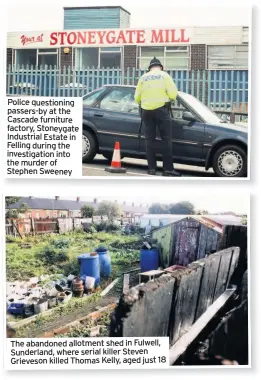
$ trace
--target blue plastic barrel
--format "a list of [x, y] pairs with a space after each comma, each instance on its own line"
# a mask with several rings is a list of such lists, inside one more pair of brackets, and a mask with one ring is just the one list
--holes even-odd
[[157, 248], [148, 250], [142, 249], [140, 251], [140, 258], [141, 272], [144, 272], [152, 270], [157, 270], [159, 266], [159, 253]]
[[25, 307], [24, 303], [13, 303], [15, 302], [11, 303], [10, 304], [8, 308], [8, 311], [10, 314], [21, 315], [24, 313], [24, 305]]
[[78, 255], [78, 259], [80, 266], [80, 276], [87, 276], [95, 278], [95, 287], [97, 287], [100, 283], [100, 270], [99, 259], [99, 255], [91, 255], [90, 253], [86, 253], [79, 256]]
[[105, 277], [106, 278], [110, 277], [111, 273], [111, 259], [108, 251], [107, 248], [103, 247], [98, 247], [95, 251], [98, 253], [99, 257], [100, 269], [100, 273], [101, 277]]

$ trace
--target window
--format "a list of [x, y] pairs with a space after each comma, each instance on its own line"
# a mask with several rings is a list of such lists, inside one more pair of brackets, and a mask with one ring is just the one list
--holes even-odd
[[57, 216], [57, 212], [55, 211], [53, 211], [53, 218], [56, 218]]
[[46, 217], [49, 218], [50, 218], [50, 211], [46, 211]]
[[44, 66], [57, 66], [58, 64], [58, 50], [56, 49], [17, 49], [15, 52], [15, 65], [18, 66], [39, 66], [37, 67]]
[[40, 214], [37, 210], [36, 212], [36, 219], [39, 219], [40, 218]]
[[16, 60], [15, 64], [20, 66], [24, 65], [25, 66], [27, 65], [32, 66], [30, 65], [36, 66], [37, 58], [37, 49], [26, 49], [22, 50], [17, 48], [15, 56], [16, 57], [15, 62]]
[[78, 49], [77, 47], [76, 51], [75, 62], [76, 69], [81, 70], [79, 69], [87, 68], [98, 67], [99, 57], [99, 48], [84, 48]]
[[155, 57], [160, 60], [165, 69], [169, 70], [174, 69], [180, 69], [180, 70], [189, 68], [189, 46], [174, 46], [158, 47], [160, 46], [154, 47], [140, 47], [138, 57], [139, 55], [140, 67], [142, 69], [147, 69], [151, 60]]
[[122, 51], [120, 47], [107, 47], [105, 48], [76, 48], [76, 54], [75, 65], [78, 70], [85, 68], [121, 68], [121, 63]]
[[58, 64], [58, 50], [56, 49], [38, 49], [37, 66], [57, 66]]
[[102, 88], [90, 93], [91, 94], [87, 94], [83, 99], [83, 105], [86, 106], [91, 106], [99, 97], [104, 91], [104, 88]]
[[208, 46], [208, 69], [248, 69], [248, 45], [240, 45], [236, 46]]
[[109, 94], [102, 99], [100, 103], [100, 108], [105, 109], [107, 109], [113, 111], [124, 112], [133, 113], [137, 114], [139, 112], [139, 108], [134, 99], [134, 90], [126, 88], [119, 88], [112, 90]]
[[110, 47], [108, 48], [100, 48], [100, 63], [99, 67], [102, 68], [120, 68], [121, 66], [121, 48], [117, 47]]
[[172, 109], [173, 118], [175, 119], [182, 120], [183, 112], [187, 110], [186, 109], [182, 103], [181, 104], [180, 100], [176, 99], [174, 103], [171, 107]]

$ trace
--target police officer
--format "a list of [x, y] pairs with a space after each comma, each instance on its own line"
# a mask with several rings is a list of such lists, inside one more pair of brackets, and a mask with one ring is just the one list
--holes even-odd
[[158, 126], [162, 142], [163, 160], [163, 176], [181, 176], [178, 172], [174, 170], [173, 166], [172, 149], [172, 122], [170, 114], [170, 102], [175, 100], [178, 92], [176, 86], [171, 77], [167, 73], [163, 71], [163, 67], [160, 61], [154, 57], [151, 61], [148, 70], [139, 80], [135, 94], [135, 101], [141, 106], [142, 118], [145, 125], [145, 130], [146, 146], [148, 165], [148, 174], [152, 175], [156, 175], [156, 168], [157, 164], [155, 148], [156, 130]]

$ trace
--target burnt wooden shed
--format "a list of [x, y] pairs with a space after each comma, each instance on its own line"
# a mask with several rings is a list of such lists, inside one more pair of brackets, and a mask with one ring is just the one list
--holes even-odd
[[234, 220], [230, 222], [226, 218], [203, 216], [188, 216], [156, 230], [152, 231], [152, 238], [157, 240], [160, 251], [160, 265], [165, 268], [174, 265], [179, 265], [186, 266], [190, 263], [199, 259], [204, 258], [206, 254], [213, 253], [218, 250], [219, 243], [222, 237], [224, 226], [228, 224], [235, 224], [240, 225], [239, 221]]

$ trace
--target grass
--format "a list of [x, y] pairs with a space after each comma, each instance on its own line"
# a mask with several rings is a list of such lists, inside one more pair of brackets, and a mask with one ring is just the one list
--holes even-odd
[[88, 320], [84, 326], [79, 326], [71, 328], [70, 332], [66, 333], [68, 334], [57, 335], [56, 338], [63, 337], [63, 338], [68, 337], [90, 337], [91, 331], [92, 328], [98, 325], [103, 326], [100, 330], [100, 332], [99, 336], [107, 336], [109, 335], [109, 331], [110, 317], [112, 313], [111, 309], [110, 311], [102, 313], [101, 317], [96, 320], [92, 320], [92, 319]]
[[[6, 252], [6, 261], [7, 281], [24, 280], [28, 280], [30, 277], [39, 276], [43, 274], [52, 275], [62, 274], [66, 276], [70, 274], [79, 274], [79, 267], [77, 257], [80, 254], [92, 251], [100, 245], [105, 245], [109, 250], [112, 263], [112, 278], [116, 277], [134, 262], [139, 259], [139, 249], [141, 242], [141, 237], [138, 235], [124, 236], [114, 233], [97, 232], [92, 234], [88, 234], [80, 231], [57, 235], [43, 235], [34, 237], [30, 236], [23, 239], [17, 238], [7, 237]], [[20, 248], [19, 243], [30, 243], [32, 248]]]

